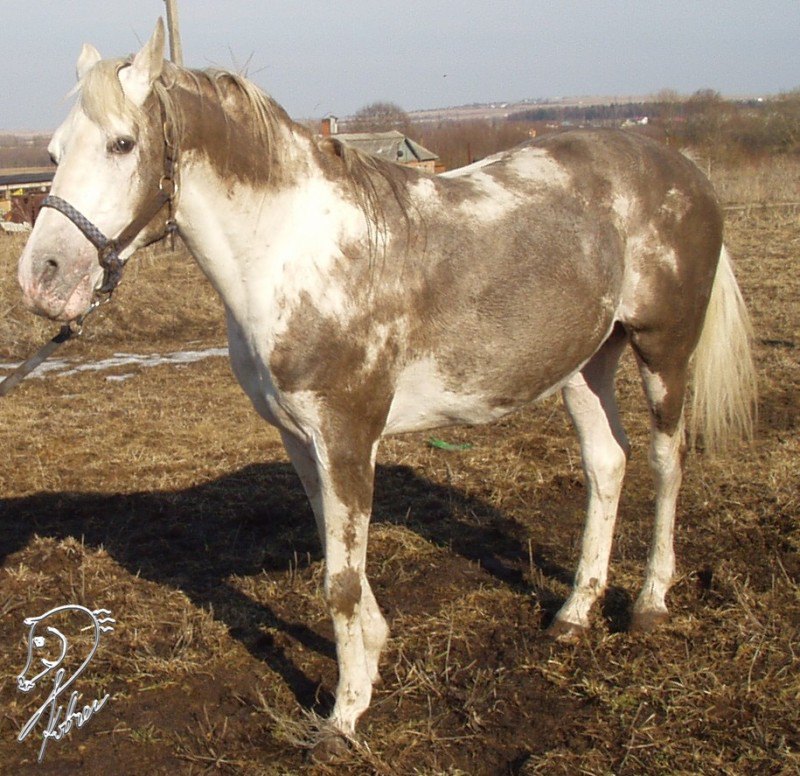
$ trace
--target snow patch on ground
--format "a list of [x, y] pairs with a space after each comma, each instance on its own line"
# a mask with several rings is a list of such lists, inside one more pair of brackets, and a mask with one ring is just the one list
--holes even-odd
[[[41, 378], [48, 376], [69, 376], [84, 372], [102, 372], [127, 367], [149, 368], [166, 365], [182, 366], [200, 361], [208, 358], [229, 356], [227, 346], [197, 350], [187, 350], [164, 354], [148, 354], [116, 353], [111, 357], [92, 362], [81, 362], [69, 359], [55, 359], [44, 362], [28, 377]], [[136, 373], [130, 372], [125, 374], [109, 375], [104, 378], [111, 381], [120, 381], [132, 378]], [[0, 370], [10, 371], [19, 366], [19, 362], [0, 363]]]

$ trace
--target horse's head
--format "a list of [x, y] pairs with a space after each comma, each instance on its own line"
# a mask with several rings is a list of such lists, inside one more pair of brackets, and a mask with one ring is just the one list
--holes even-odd
[[41, 679], [54, 670], [63, 662], [67, 649], [67, 641], [63, 634], [56, 628], [42, 624], [46, 616], [24, 619], [24, 625], [29, 626], [28, 639], [28, 649], [26, 665], [17, 678], [18, 689], [24, 692], [30, 692]]
[[52, 188], [21, 257], [18, 276], [26, 305], [36, 313], [61, 321], [72, 321], [87, 312], [98, 290], [109, 291], [109, 265], [119, 274], [123, 261], [138, 248], [164, 235], [170, 208], [165, 207], [173, 194], [172, 153], [166, 138], [169, 124], [154, 86], [164, 70], [164, 27], [160, 19], [149, 42], [130, 59], [102, 61], [97, 49], [85, 44], [77, 61], [78, 99], [63, 124], [56, 131], [48, 149], [57, 166]]

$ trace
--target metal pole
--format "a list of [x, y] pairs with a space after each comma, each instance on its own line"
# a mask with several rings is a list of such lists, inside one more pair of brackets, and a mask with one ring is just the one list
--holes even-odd
[[177, 0], [164, 0], [166, 5], [170, 52], [171, 61], [179, 66], [183, 66], [183, 59], [178, 16]]

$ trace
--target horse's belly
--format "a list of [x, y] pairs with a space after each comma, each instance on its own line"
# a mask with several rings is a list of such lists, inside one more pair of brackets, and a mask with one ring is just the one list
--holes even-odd
[[443, 377], [433, 359], [428, 358], [411, 363], [401, 373], [397, 382], [395, 392], [384, 430], [385, 434], [415, 431], [456, 424], [471, 425], [491, 422], [514, 410], [518, 406], [499, 405], [490, 394], [461, 390]]

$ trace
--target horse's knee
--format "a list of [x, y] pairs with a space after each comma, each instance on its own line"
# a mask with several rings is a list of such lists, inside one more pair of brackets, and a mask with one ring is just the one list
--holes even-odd
[[601, 454], [594, 454], [584, 458], [584, 469], [586, 481], [590, 497], [599, 498], [604, 505], [604, 509], [608, 517], [613, 517], [616, 503], [620, 493], [627, 463], [627, 452], [617, 444], [609, 444], [604, 447]]

